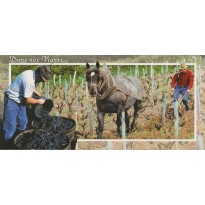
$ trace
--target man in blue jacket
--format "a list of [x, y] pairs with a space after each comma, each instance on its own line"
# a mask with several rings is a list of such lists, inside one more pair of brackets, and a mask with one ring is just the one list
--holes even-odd
[[4, 105], [3, 128], [3, 133], [4, 141], [7, 142], [14, 136], [16, 132], [24, 131], [25, 130], [28, 123], [28, 119], [26, 113], [26, 105], [27, 103], [32, 104], [42, 104], [46, 101], [42, 99], [36, 99], [32, 97], [33, 93], [40, 95], [39, 93], [35, 91], [35, 87], [36, 83], [45, 82], [52, 78], [53, 73], [49, 66], [41, 66], [35, 71], [31, 70], [27, 70], [23, 72], [19, 75], [16, 78], [10, 85], [8, 89], [4, 92], [5, 96], [4, 97]]

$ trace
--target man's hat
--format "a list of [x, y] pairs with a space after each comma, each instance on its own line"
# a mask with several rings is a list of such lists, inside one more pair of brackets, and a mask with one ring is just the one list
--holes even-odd
[[188, 66], [184, 63], [181, 63], [180, 65], [180, 69], [186, 69], [187, 67]]
[[44, 81], [47, 81], [52, 78], [53, 74], [53, 73], [49, 66], [45, 65], [39, 67], [40, 73], [41, 76]]

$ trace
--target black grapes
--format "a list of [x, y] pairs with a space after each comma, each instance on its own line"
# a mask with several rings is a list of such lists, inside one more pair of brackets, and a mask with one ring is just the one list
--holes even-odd
[[21, 149], [27, 149], [46, 150], [55, 150], [64, 149], [69, 146], [70, 141], [74, 138], [75, 134], [75, 127], [76, 125], [74, 120], [68, 118], [49, 116], [45, 117], [47, 118], [40, 118], [32, 123], [32, 126], [36, 129], [27, 130], [18, 135], [15, 141], [16, 146]]

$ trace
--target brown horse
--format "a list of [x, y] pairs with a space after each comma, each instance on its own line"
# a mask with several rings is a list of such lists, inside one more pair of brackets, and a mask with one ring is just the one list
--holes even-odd
[[125, 114], [126, 131], [130, 132], [128, 110], [134, 105], [134, 116], [133, 121], [131, 124], [131, 132], [136, 126], [136, 120], [138, 116], [142, 99], [144, 94], [144, 89], [140, 82], [138, 78], [132, 77], [121, 77], [113, 78], [109, 70], [105, 64], [105, 68], [101, 69], [99, 62], [96, 62], [96, 66], [92, 68], [90, 66], [87, 62], [86, 66], [87, 70], [86, 71], [86, 79], [88, 86], [89, 93], [92, 97], [96, 97], [97, 113], [97, 117], [99, 125], [98, 126], [98, 133], [97, 138], [101, 140], [104, 126], [104, 117], [106, 113], [117, 113], [117, 118], [116, 122], [118, 135], [120, 135], [121, 119], [121, 115], [124, 110]]

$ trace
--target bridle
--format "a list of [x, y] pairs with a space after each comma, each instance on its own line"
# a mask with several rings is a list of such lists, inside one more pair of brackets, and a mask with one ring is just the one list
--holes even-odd
[[100, 92], [103, 87], [105, 83], [105, 80], [103, 78], [101, 85], [99, 86], [97, 86], [97, 91]]
[[[105, 84], [105, 82], [106, 82], [104, 78], [101, 78], [100, 83], [101, 81], [100, 85], [97, 81], [97, 83], [92, 82], [92, 80], [94, 76], [91, 76], [91, 83], [92, 87], [95, 87], [97, 91], [97, 94], [99, 94], [99, 93], [102, 89]], [[98, 86], [98, 84], [99, 84], [99, 85]]]
[[[112, 75], [108, 72], [102, 71], [98, 71], [101, 72], [96, 74], [98, 75], [97, 77], [98, 79], [100, 76], [100, 80], [96, 79], [98, 81], [94, 82], [93, 81], [93, 77], [94, 77], [96, 73], [92, 75], [92, 71], [90, 74], [91, 76], [90, 87], [91, 85], [94, 89], [95, 87], [96, 93], [96, 97], [98, 100], [102, 100], [111, 95], [116, 89], [116, 87], [109, 87], [109, 76]], [[107, 83], [108, 85], [105, 84]]]

